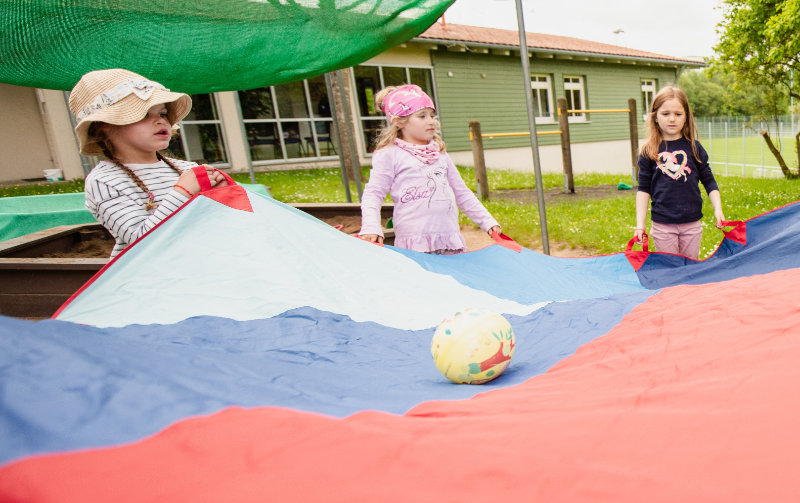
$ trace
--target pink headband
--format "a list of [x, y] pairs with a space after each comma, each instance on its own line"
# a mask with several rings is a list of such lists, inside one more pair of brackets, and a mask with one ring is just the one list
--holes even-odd
[[424, 108], [431, 108], [435, 110], [434, 104], [431, 98], [417, 85], [410, 84], [402, 86], [390, 92], [384, 99], [381, 105], [381, 109], [387, 116], [390, 121], [397, 117], [401, 117], [410, 115]]

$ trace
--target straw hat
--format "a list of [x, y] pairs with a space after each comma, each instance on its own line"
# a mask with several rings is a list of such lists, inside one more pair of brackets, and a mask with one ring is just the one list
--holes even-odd
[[187, 94], [171, 92], [162, 85], [125, 69], [108, 69], [87, 72], [71, 91], [69, 98], [69, 106], [77, 122], [75, 131], [79, 141], [81, 153], [87, 155], [102, 155], [102, 149], [97, 142], [88, 138], [88, 131], [92, 122], [101, 122], [117, 125], [126, 125], [135, 123], [144, 118], [151, 107], [161, 104], [167, 104], [169, 122], [175, 125], [187, 115], [191, 108], [191, 99]]

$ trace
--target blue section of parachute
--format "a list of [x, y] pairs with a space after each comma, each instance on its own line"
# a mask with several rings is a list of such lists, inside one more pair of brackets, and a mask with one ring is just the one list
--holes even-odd
[[728, 280], [738, 277], [769, 273], [774, 271], [800, 267], [800, 247], [798, 241], [800, 234], [800, 203], [796, 202], [746, 221], [746, 245], [725, 238], [712, 256], [702, 261], [696, 261], [676, 255], [651, 253], [638, 272], [641, 283], [648, 288], [660, 288], [683, 284], [701, 284]]
[[4, 390], [0, 397], [0, 463], [27, 455], [111, 445], [138, 440], [187, 417], [212, 413], [230, 406], [278, 406], [342, 417], [366, 409], [400, 414], [424, 401], [464, 399], [481, 392], [517, 384], [542, 373], [587, 342], [608, 332], [631, 310], [655, 292], [639, 291], [605, 298], [553, 303], [526, 316], [507, 316], [516, 336], [516, 350], [511, 364], [501, 377], [481, 386], [455, 385], [438, 373], [429, 350], [434, 329], [416, 330], [395, 329], [370, 322], [357, 323], [346, 317], [304, 307], [267, 319], [242, 321], [213, 317], [196, 317], [172, 325], [133, 325], [121, 328], [100, 328], [53, 320], [34, 322], [0, 317], [0, 380]]
[[477, 251], [451, 256], [430, 255], [398, 248], [390, 248], [417, 262], [427, 270], [453, 277], [462, 284], [488, 292], [495, 296], [525, 303], [593, 298], [644, 289], [625, 255], [621, 254], [583, 258], [562, 258], [545, 255], [524, 248], [518, 253], [501, 246], [491, 246]]

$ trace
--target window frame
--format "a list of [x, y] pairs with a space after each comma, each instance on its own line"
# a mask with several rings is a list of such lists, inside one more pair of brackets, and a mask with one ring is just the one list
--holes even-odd
[[[543, 115], [535, 116], [535, 123], [540, 124], [555, 123], [553, 96], [552, 78], [550, 74], [540, 74], [532, 73], [530, 76], [531, 93], [535, 99], [536, 104], [539, 104], [539, 94], [535, 92], [543, 90], [546, 92], [546, 96], [549, 113], [549, 115], [545, 116]], [[534, 78], [544, 78], [544, 81], [534, 80]], [[541, 106], [539, 106], [539, 110], [542, 110]]]
[[179, 122], [180, 130], [180, 143], [183, 150], [182, 154], [186, 160], [192, 160], [191, 151], [185, 132], [184, 125], [216, 125], [219, 132], [219, 138], [222, 148], [222, 152], [226, 160], [222, 162], [209, 163], [216, 166], [223, 167], [231, 167], [230, 155], [226, 140], [226, 134], [224, 125], [219, 112], [220, 108], [217, 93], [197, 93], [200, 94], [207, 94], [213, 103], [216, 119], [206, 119], [182, 120]]
[[[579, 75], [568, 75], [564, 74], [562, 78], [562, 82], [564, 87], [564, 92], [569, 105], [571, 100], [567, 96], [569, 91], [573, 92], [577, 91], [580, 103], [578, 108], [574, 108], [574, 99], [572, 104], [573, 110], [586, 110], [586, 101], [585, 80], [583, 76]], [[585, 113], [568, 113], [568, 122], [588, 122]], [[568, 82], [568, 79], [577, 79], [579, 82]]]
[[[648, 117], [650, 107], [657, 91], [657, 79], [653, 78], [640, 78], [643, 112], [642, 117], [645, 122]], [[650, 100], [646, 97], [649, 92], [650, 94]]]
[[[320, 135], [316, 128], [317, 124], [326, 122], [330, 123], [329, 132], [333, 127], [333, 117], [318, 116], [314, 109], [308, 79], [301, 80], [303, 92], [303, 103], [308, 113], [308, 117], [282, 117], [276, 89], [274, 85], [263, 87], [257, 89], [268, 89], [272, 105], [273, 117], [262, 119], [247, 119], [242, 109], [242, 122], [246, 128], [248, 124], [270, 124], [274, 125], [281, 153], [281, 157], [274, 159], [261, 159], [251, 161], [254, 166], [330, 160], [339, 159], [331, 135], [328, 142], [329, 146], [326, 150], [326, 155], [322, 155], [323, 148], [320, 144]], [[311, 155], [303, 155], [296, 157], [288, 156], [286, 137], [284, 133], [285, 124], [297, 124], [299, 137], [299, 153], [305, 152]], [[252, 152], [249, 136], [245, 135], [245, 147]], [[308, 135], [303, 134], [301, 124], [306, 124], [309, 131]], [[311, 144], [303, 145], [306, 136], [311, 137]], [[236, 91], [237, 93], [255, 91], [255, 90]], [[326, 84], [326, 93], [329, 91]]]

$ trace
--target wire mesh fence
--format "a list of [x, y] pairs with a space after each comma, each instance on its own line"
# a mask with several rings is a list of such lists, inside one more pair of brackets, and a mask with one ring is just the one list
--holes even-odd
[[769, 178], [782, 178], [783, 174], [777, 160], [768, 147], [761, 134], [762, 129], [767, 131], [775, 146], [780, 152], [789, 169], [796, 172], [798, 168], [798, 155], [795, 136], [800, 129], [800, 116], [787, 115], [767, 118], [760, 117], [695, 117], [698, 129], [699, 138], [709, 155], [712, 168], [715, 173], [728, 175]]

